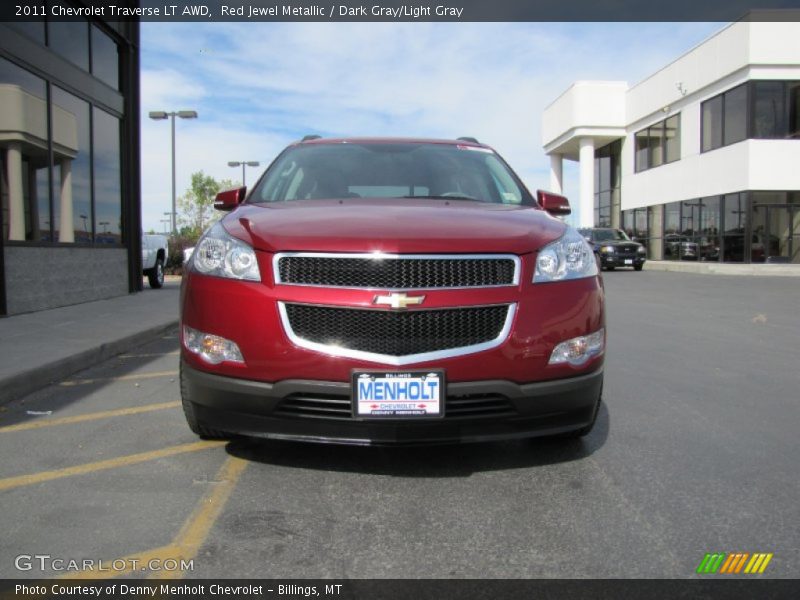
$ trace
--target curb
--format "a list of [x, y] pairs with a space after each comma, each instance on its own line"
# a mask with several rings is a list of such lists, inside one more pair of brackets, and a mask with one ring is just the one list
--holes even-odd
[[749, 276], [784, 277], [800, 277], [800, 265], [794, 264], [744, 264], [701, 262], [659, 261], [649, 260], [645, 263], [644, 270], [654, 272], [675, 272], [708, 275]]
[[101, 344], [75, 354], [0, 380], [0, 406], [4, 405], [46, 387], [54, 382], [153, 340], [172, 329], [177, 328], [179, 321], [176, 319], [165, 324], [161, 324], [125, 337]]

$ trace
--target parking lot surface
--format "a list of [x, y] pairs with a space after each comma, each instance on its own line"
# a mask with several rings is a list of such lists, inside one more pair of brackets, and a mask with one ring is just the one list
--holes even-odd
[[[99, 576], [172, 577], [376, 578], [691, 577], [708, 552], [773, 553], [763, 577], [800, 577], [800, 441], [800, 386], [798, 284], [794, 278], [736, 277], [625, 271], [605, 274], [608, 340], [604, 402], [596, 429], [582, 441], [542, 440], [443, 447], [359, 448], [245, 440], [226, 443], [201, 441], [187, 429], [179, 407], [177, 331], [0, 408], [0, 577], [95, 576], [99, 574], [25, 566], [19, 555], [45, 555], [66, 560], [125, 561], [126, 569], [105, 571]], [[169, 570], [170, 560], [191, 563], [191, 568]]]

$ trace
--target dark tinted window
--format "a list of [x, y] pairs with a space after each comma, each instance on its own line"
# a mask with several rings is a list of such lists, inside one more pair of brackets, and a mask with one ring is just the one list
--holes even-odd
[[41, 44], [45, 44], [45, 26], [44, 21], [32, 22], [34, 21], [24, 22], [8, 21], [3, 23], [25, 34]]
[[646, 129], [635, 133], [635, 166], [637, 172], [648, 168], [648, 159], [649, 143], [648, 130]]
[[94, 187], [95, 209], [95, 242], [100, 243], [121, 243], [121, 182], [120, 159], [120, 130], [119, 119], [95, 107], [93, 113]]
[[785, 122], [786, 102], [784, 86], [783, 82], [765, 81], [758, 81], [753, 83], [754, 96], [753, 135], [757, 138], [769, 138], [784, 137], [786, 126]]
[[49, 35], [48, 44], [52, 50], [83, 69], [89, 71], [89, 24], [85, 21], [50, 21], [48, 28]]
[[727, 92], [724, 96], [724, 114], [723, 137], [723, 144], [727, 145], [741, 141], [747, 138], [747, 85], [742, 85]]
[[113, 88], [118, 89], [119, 85], [119, 54], [117, 45], [112, 38], [103, 32], [96, 26], [91, 26], [92, 44], [92, 74]]
[[269, 202], [312, 199], [333, 199], [363, 197], [379, 198], [426, 197], [430, 196], [457, 199], [472, 199], [497, 203], [520, 204], [525, 193], [509, 170], [493, 152], [479, 148], [440, 144], [390, 143], [350, 143], [346, 144], [312, 144], [296, 146], [286, 151], [269, 170], [250, 197], [250, 202]]
[[722, 146], [722, 128], [723, 124], [722, 113], [723, 96], [718, 96], [702, 104], [702, 150], [705, 151], [711, 150]]
[[680, 115], [676, 115], [654, 124], [648, 128], [635, 133], [635, 170], [640, 171], [678, 160], [680, 159]]
[[46, 84], [43, 80], [13, 63], [0, 58], [0, 147], [0, 203], [2, 207], [3, 238], [18, 241], [31, 240], [50, 240], [51, 215], [48, 189], [47, 150], [48, 144], [46, 102]]
[[52, 96], [51, 117], [53, 125], [54, 165], [54, 206], [56, 213], [56, 230], [63, 223], [62, 231], [57, 236], [58, 241], [88, 243], [92, 242], [91, 179], [90, 156], [90, 108], [87, 102], [59, 88], [52, 86]]
[[680, 115], [675, 115], [665, 121], [665, 129], [664, 133], [665, 139], [665, 162], [672, 162], [680, 159]]
[[789, 109], [789, 118], [788, 137], [795, 138], [800, 137], [800, 83], [792, 82], [788, 89]]
[[664, 146], [663, 121], [649, 128], [650, 167], [657, 167], [664, 163]]

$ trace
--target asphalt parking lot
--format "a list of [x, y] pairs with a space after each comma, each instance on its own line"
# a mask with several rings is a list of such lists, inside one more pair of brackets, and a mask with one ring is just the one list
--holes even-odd
[[[259, 441], [203, 442], [187, 429], [179, 407], [177, 338], [171, 334], [0, 408], [0, 578], [88, 574], [14, 567], [20, 555], [46, 554], [64, 560], [126, 561], [126, 569], [106, 571], [100, 576], [374, 578], [691, 577], [707, 552], [773, 553], [763, 577], [800, 577], [800, 441], [800, 322], [797, 309], [800, 287], [796, 278], [705, 276], [675, 273], [619, 271], [605, 274], [609, 328], [604, 405], [596, 429], [583, 441], [544, 440], [431, 448], [348, 448]], [[171, 561], [193, 561], [189, 570], [141, 570], [151, 560], [169, 569]]]

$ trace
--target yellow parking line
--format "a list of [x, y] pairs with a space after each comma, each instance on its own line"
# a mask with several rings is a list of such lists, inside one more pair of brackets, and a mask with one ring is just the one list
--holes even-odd
[[59, 383], [60, 386], [68, 387], [73, 386], [93, 383], [97, 382], [122, 381], [157, 378], [161, 377], [174, 376], [178, 375], [178, 370], [167, 371], [151, 372], [111, 377], [92, 378], [82, 379], [66, 380]]
[[[126, 568], [118, 570], [109, 570], [99, 571], [87, 570], [67, 575], [65, 579], [105, 579], [127, 575], [136, 570], [146, 570], [151, 561], [157, 561], [162, 566], [166, 560], [189, 561], [194, 559], [222, 511], [246, 466], [248, 461], [229, 456], [217, 473], [211, 488], [203, 497], [171, 543], [161, 547], [126, 556], [113, 561], [104, 561], [104, 564], [120, 564], [125, 561]], [[181, 578], [185, 574], [180, 571], [156, 571], [151, 574], [150, 578]]]
[[[214, 524], [217, 520], [248, 463], [247, 461], [236, 457], [230, 456], [222, 466], [215, 477], [216, 482], [211, 489], [201, 501], [187, 520], [174, 540], [172, 545], [179, 551], [179, 558], [187, 561], [195, 558]], [[182, 578], [185, 573], [177, 571], [160, 571], [153, 573], [150, 578]]]
[[154, 411], [178, 407], [182, 403], [179, 401], [167, 402], [127, 408], [114, 410], [102, 411], [74, 416], [51, 419], [39, 419], [28, 422], [10, 426], [0, 427], [0, 433], [4, 433], [35, 429], [60, 425], [77, 423], [107, 418], [137, 414]]
[[85, 474], [114, 468], [127, 466], [160, 458], [217, 447], [224, 445], [225, 441], [198, 441], [153, 451], [134, 454], [75, 466], [66, 468], [0, 479], [0, 491], [21, 487], [70, 476]]

